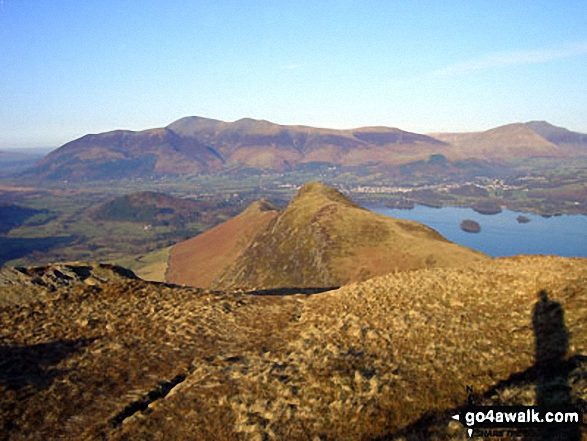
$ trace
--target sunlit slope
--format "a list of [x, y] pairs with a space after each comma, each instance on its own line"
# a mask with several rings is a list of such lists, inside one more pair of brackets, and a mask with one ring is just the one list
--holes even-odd
[[373, 213], [360, 207], [333, 188], [317, 183], [311, 183], [303, 186], [292, 202], [259, 233], [226, 270], [215, 279], [211, 286], [217, 289], [237, 288], [260, 289], [283, 287], [329, 287], [342, 285], [397, 271], [434, 267], [458, 266], [491, 259], [486, 255], [455, 244], [447, 240], [434, 230], [416, 222], [395, 219]]
[[118, 259], [119, 264], [132, 270], [136, 275], [144, 280], [160, 282], [164, 282], [168, 264], [171, 247], [166, 247], [146, 254], [134, 257], [130, 257], [125, 259]]
[[[467, 402], [466, 385], [472, 386], [478, 399], [501, 405], [536, 404], [535, 347], [542, 345], [541, 352], [561, 352], [537, 340], [541, 327], [548, 326], [549, 314], [536, 316], [538, 292], [544, 291], [561, 312], [558, 332], [564, 333], [567, 352], [556, 381], [565, 386], [572, 403], [587, 399], [587, 301], [587, 260], [533, 256], [485, 260], [468, 268], [437, 268], [395, 273], [313, 296], [257, 296], [215, 293], [129, 279], [75, 284], [66, 293], [59, 288], [39, 302], [1, 308], [0, 413], [4, 439], [279, 439], [298, 440], [317, 439], [357, 440], [389, 439], [399, 434], [408, 439], [467, 439], [465, 429], [448, 416], [454, 408]], [[436, 415], [433, 428], [420, 418]]]
[[172, 247], [169, 255], [165, 277], [168, 282], [198, 287], [209, 287], [212, 282], [234, 262], [255, 236], [267, 226], [271, 220], [277, 216], [278, 212], [271, 204], [263, 201], [254, 203], [237, 216], [197, 236]]

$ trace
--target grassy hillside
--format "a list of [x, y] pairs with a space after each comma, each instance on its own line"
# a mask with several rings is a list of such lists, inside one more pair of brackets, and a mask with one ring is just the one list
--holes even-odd
[[317, 183], [311, 183], [303, 186], [289, 205], [259, 233], [226, 270], [216, 278], [212, 286], [218, 289], [235, 288], [258, 289], [285, 287], [326, 287], [339, 286], [392, 272], [431, 267], [457, 266], [490, 259], [483, 254], [449, 242], [434, 230], [416, 222], [394, 219], [373, 213], [360, 207], [333, 188]]
[[[547, 398], [553, 403], [587, 403], [587, 302], [587, 260], [548, 257], [519, 257], [484, 261], [467, 268], [437, 268], [397, 273], [312, 296], [255, 296], [181, 288], [92, 272], [78, 270], [80, 282], [47, 294], [35, 302], [0, 308], [0, 324], [5, 331], [0, 340], [0, 418], [5, 439], [232, 439], [344, 440], [409, 439], [468, 439], [464, 428], [449, 416], [467, 401], [467, 386], [472, 387], [478, 404], [531, 405]], [[55, 273], [50, 267], [20, 275], [45, 279]], [[556, 375], [542, 376], [545, 359]], [[553, 315], [544, 312], [556, 312], [557, 328], [553, 329]], [[26, 290], [25, 281], [12, 281]], [[566, 440], [573, 434], [558, 433]]]
[[259, 201], [252, 204], [240, 214], [216, 227], [188, 240], [178, 243], [171, 248], [165, 274], [165, 280], [174, 283], [183, 284], [196, 287], [208, 287], [231, 266], [256, 236], [267, 227], [270, 221], [276, 217], [278, 212], [272, 205], [264, 201]]

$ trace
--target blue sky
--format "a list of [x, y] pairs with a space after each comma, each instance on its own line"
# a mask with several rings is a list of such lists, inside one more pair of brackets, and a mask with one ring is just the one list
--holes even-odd
[[382, 125], [423, 133], [438, 131], [478, 131], [517, 121], [544, 120], [587, 134], [587, 2], [583, 0], [433, 1], [404, 0], [374, 1], [269, 1], [41, 0], [0, 0], [0, 148], [16, 147], [57, 146], [85, 134], [118, 129], [138, 130], [166, 125], [184, 116], [195, 115], [231, 121], [248, 116], [283, 124], [299, 124], [337, 128]]

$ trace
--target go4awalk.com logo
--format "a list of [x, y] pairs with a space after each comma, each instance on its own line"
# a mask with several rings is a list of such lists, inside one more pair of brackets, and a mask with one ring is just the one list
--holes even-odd
[[460, 411], [451, 417], [466, 426], [469, 437], [486, 436], [516, 435], [521, 431], [533, 432], [540, 436], [546, 433], [557, 433], [566, 434], [570, 440], [574, 440], [573, 433], [577, 433], [577, 439], [580, 439], [580, 426], [583, 422], [583, 416], [581, 410], [573, 406], [549, 408], [534, 406], [481, 406], [469, 405], [460, 409]]

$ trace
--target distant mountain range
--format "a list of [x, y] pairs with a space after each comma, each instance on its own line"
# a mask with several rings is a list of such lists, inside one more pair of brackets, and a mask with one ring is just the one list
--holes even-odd
[[51, 150], [47, 149], [21, 149], [19, 150], [0, 150], [0, 176], [13, 175], [23, 171], [32, 166], [46, 155]]
[[87, 135], [64, 145], [51, 153], [25, 172], [26, 177], [50, 180], [90, 180], [209, 173], [232, 169], [247, 169], [281, 171], [314, 166], [366, 167], [378, 172], [391, 173], [427, 165], [449, 167], [463, 167], [470, 163], [504, 164], [529, 157], [548, 157], [555, 158], [587, 156], [587, 134], [578, 133], [543, 122], [516, 123], [481, 132], [469, 133], [440, 133], [424, 135], [387, 127], [366, 127], [348, 130], [323, 129], [305, 126], [278, 125], [264, 120], [244, 119], [228, 122], [198, 117], [185, 117], [166, 127], [136, 132], [123, 130]]

